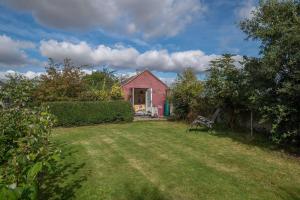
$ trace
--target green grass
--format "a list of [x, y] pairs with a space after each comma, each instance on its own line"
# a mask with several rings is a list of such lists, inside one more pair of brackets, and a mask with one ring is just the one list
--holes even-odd
[[273, 151], [263, 146], [248, 144], [248, 140], [229, 134], [223, 133], [209, 134], [205, 131], [185, 133], [186, 125], [181, 123], [171, 122], [136, 122], [125, 124], [115, 124], [69, 128], [58, 128], [54, 130], [53, 141], [61, 147], [64, 156], [59, 166], [59, 172], [46, 179], [46, 183], [42, 188], [42, 195], [54, 199], [126, 199], [130, 200], [139, 199], [231, 199], [300, 199], [300, 164], [299, 160], [278, 151]]

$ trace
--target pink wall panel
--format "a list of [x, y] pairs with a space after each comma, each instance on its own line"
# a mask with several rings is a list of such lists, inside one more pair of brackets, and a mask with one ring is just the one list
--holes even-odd
[[164, 103], [166, 98], [167, 88], [168, 87], [156, 78], [150, 72], [146, 71], [142, 73], [137, 77], [133, 80], [122, 86], [125, 97], [126, 100], [130, 100], [131, 90], [133, 88], [152, 88], [152, 103], [153, 107], [157, 107], [158, 109], [159, 116], [162, 117], [163, 115]]

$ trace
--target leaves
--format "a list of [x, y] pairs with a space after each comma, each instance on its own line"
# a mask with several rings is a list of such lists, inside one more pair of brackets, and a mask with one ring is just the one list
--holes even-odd
[[120, 84], [114, 83], [116, 84], [112, 85], [111, 91], [110, 94], [110, 98], [113, 100], [119, 100], [123, 99], [123, 92]]
[[261, 41], [261, 57], [255, 61], [246, 63], [247, 78], [252, 85], [252, 88], [256, 88], [258, 92], [253, 92], [252, 95], [254, 97], [256, 105], [263, 116], [265, 121], [269, 121], [272, 125], [272, 138], [277, 143], [300, 143], [300, 108], [299, 104], [300, 96], [300, 23], [300, 2], [289, 0], [284, 1], [274, 0], [267, 0], [259, 2], [261, 3], [253, 14], [253, 18], [245, 20], [241, 22], [241, 28], [250, 38]]
[[4, 186], [2, 187], [0, 187], [0, 199], [11, 200], [16, 200], [20, 198], [20, 194], [16, 191], [8, 188]]
[[27, 180], [28, 182], [32, 182], [36, 179], [37, 175], [41, 172], [43, 165], [43, 163], [42, 162], [38, 162], [36, 163], [32, 166], [29, 169], [27, 173]]
[[16, 77], [11, 77], [5, 86], [0, 91], [1, 100], [8, 102], [6, 106], [0, 110], [0, 153], [0, 173], [1, 175], [0, 184], [2, 199], [37, 199], [37, 189], [38, 175], [42, 172], [44, 163], [50, 163], [51, 159], [52, 149], [49, 145], [50, 143], [49, 138], [51, 129], [53, 125], [53, 118], [52, 116], [45, 107], [36, 107], [31, 97], [35, 87], [33, 83], [23, 77], [18, 76]]
[[81, 66], [78, 66], [72, 63], [70, 59], [65, 59], [64, 64], [60, 64], [54, 63], [53, 59], [49, 59], [49, 63], [46, 69], [46, 74], [41, 75], [40, 79], [38, 82], [37, 87], [34, 93], [34, 99], [42, 102], [49, 101], [57, 101], [78, 100], [87, 101], [94, 100], [98, 100], [103, 101], [112, 99], [114, 100], [122, 98], [121, 90], [120, 85], [118, 79], [115, 75], [115, 71], [111, 71], [105, 68], [101, 71], [94, 71], [90, 74], [84, 74], [81, 69]]
[[182, 73], [177, 75], [177, 77], [176, 81], [173, 85], [172, 88], [172, 92], [171, 96], [174, 108], [174, 113], [178, 119], [185, 119], [187, 118], [189, 113], [192, 112], [192, 106], [197, 100], [197, 95], [198, 97], [201, 93], [203, 89], [203, 85], [201, 83], [197, 78], [195, 72], [191, 69], [187, 69], [182, 72]]
[[85, 87], [84, 83], [82, 79], [84, 75], [80, 67], [73, 64], [70, 59], [65, 59], [63, 65], [54, 63], [50, 58], [47, 68], [46, 66], [46, 74], [42, 75], [39, 82], [37, 89], [35, 93], [35, 98], [41, 101], [45, 101], [64, 100], [79, 98], [80, 94], [85, 91]]

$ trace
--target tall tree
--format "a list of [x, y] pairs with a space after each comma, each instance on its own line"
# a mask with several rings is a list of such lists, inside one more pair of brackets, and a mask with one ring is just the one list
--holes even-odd
[[205, 84], [205, 91], [204, 95], [214, 107], [222, 107], [225, 112], [229, 115], [227, 121], [232, 128], [235, 124], [235, 119], [236, 114], [243, 106], [245, 99], [244, 95], [243, 80], [241, 69], [236, 66], [235, 62], [237, 62], [233, 59], [233, 55], [229, 54], [225, 54], [221, 57], [211, 61], [210, 66], [210, 72], [208, 76], [207, 80]]
[[104, 67], [102, 71], [93, 71], [92, 74], [86, 75], [83, 77], [85, 83], [90, 89], [95, 90], [102, 90], [102, 89], [106, 90], [110, 90], [113, 85], [117, 82], [118, 82], [118, 78], [115, 75], [115, 71], [105, 68]]
[[248, 36], [248, 38], [261, 41], [259, 67], [255, 70], [248, 71], [252, 76], [252, 80], [258, 86], [257, 91], [260, 96], [260, 112], [264, 115], [264, 119], [270, 121], [272, 125], [273, 140], [279, 143], [284, 141], [293, 142], [300, 141], [300, 51], [300, 2], [297, 0], [263, 0], [253, 13], [253, 17], [245, 20], [241, 22], [240, 27]]
[[194, 71], [190, 68], [189, 68], [185, 70], [180, 74], [178, 74], [175, 82], [172, 86], [172, 100], [174, 108], [174, 113], [177, 118], [182, 119], [186, 119], [188, 116], [188, 114], [191, 114], [193, 105], [194, 104], [196, 103], [197, 99], [196, 97], [199, 96], [203, 89], [203, 85], [201, 83], [198, 79]]
[[73, 64], [70, 59], [65, 59], [63, 65], [55, 63], [52, 59], [49, 59], [48, 67], [47, 65], [46, 70], [46, 74], [41, 75], [39, 85], [36, 94], [37, 99], [44, 101], [55, 101], [60, 100], [75, 99], [80, 97], [81, 93], [85, 90], [85, 86], [82, 78], [84, 74], [81, 70], [80, 67]]

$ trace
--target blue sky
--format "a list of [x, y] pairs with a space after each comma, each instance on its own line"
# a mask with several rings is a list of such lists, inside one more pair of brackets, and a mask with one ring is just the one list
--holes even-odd
[[250, 41], [245, 41], [246, 35], [239, 30], [238, 25], [239, 21], [245, 18], [251, 17], [251, 12], [257, 4], [256, 0], [237, 1], [233, 0], [153, 0], [149, 1], [131, 0], [113, 0], [111, 4], [101, 0], [73, 1], [72, 7], [69, 0], [34, 0], [22, 1], [14, 0], [8, 1], [0, 0], [0, 73], [5, 73], [9, 70], [24, 73], [31, 71], [31, 75], [44, 71], [44, 64], [50, 56], [60, 63], [64, 57], [70, 57], [77, 64], [89, 64], [97, 68], [108, 66], [122, 73], [128, 73], [147, 68], [154, 71], [159, 76], [166, 79], [172, 79], [176, 73], [187, 67], [193, 67], [200, 75], [208, 66], [209, 61], [224, 53], [231, 53], [239, 55], [258, 56], [258, 42]]

